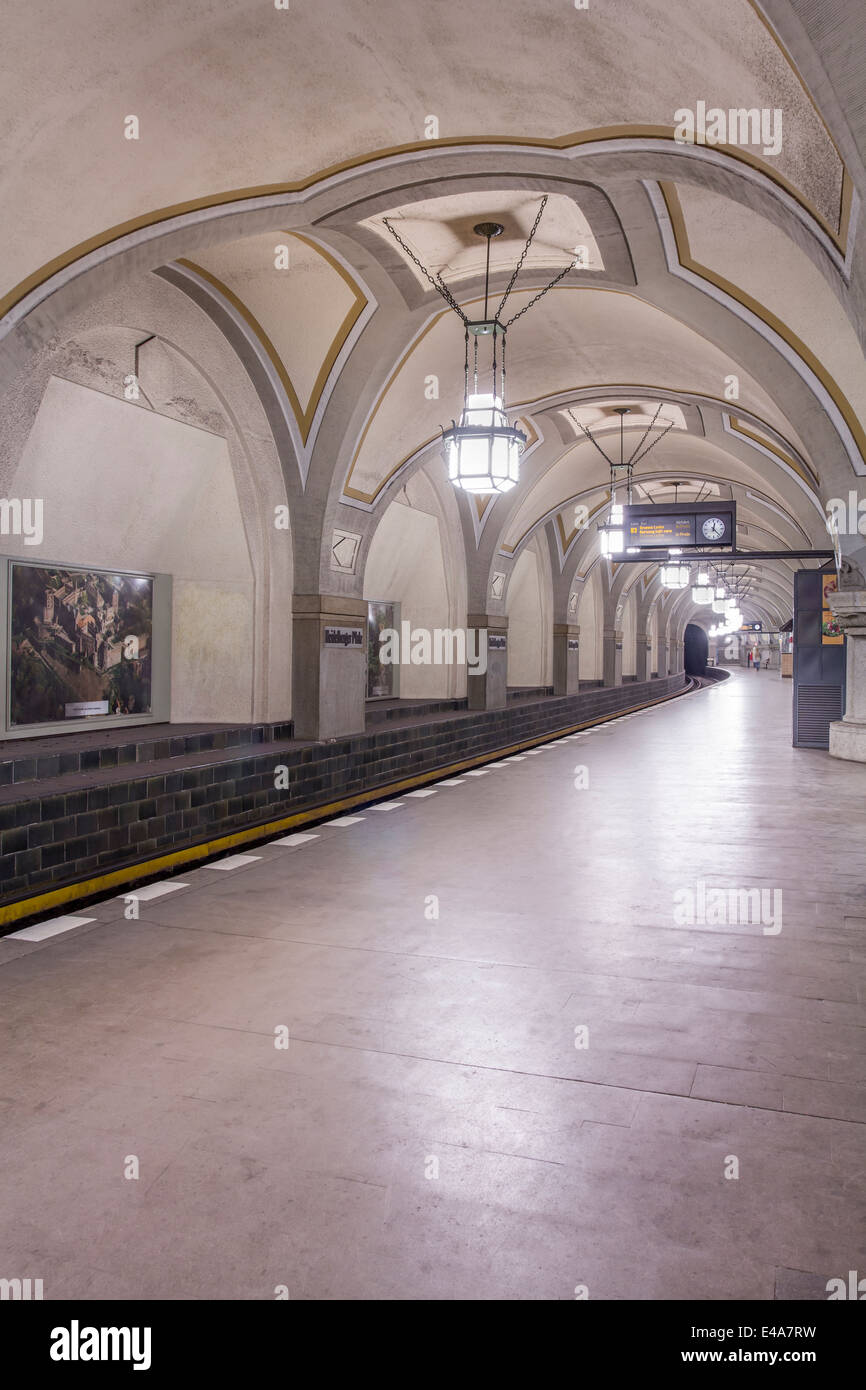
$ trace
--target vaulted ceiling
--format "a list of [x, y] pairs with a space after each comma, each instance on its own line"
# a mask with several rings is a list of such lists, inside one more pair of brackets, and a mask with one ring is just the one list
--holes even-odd
[[[508, 332], [508, 406], [531, 438], [517, 490], [476, 510], [471, 534], [489, 566], [508, 564], [542, 527], [556, 528], [563, 565], [586, 567], [594, 537], [574, 530], [574, 505], [602, 506], [608, 473], [575, 421], [607, 432], [617, 403], [629, 405], [627, 438], [636, 441], [654, 415], [675, 425], [635, 474], [644, 497], [734, 495], [748, 549], [827, 544], [822, 505], [866, 471], [865, 257], [858, 233], [861, 169], [852, 133], [814, 86], [822, 55], [805, 47], [809, 82], [762, 7], [750, 0], [610, 0], [581, 11], [561, 0], [444, 2], [423, 11], [396, 0], [344, 0], [283, 10], [252, 0], [139, 0], [118, 12], [110, 0], [75, 0], [58, 8], [41, 0], [5, 20], [9, 77], [0, 93], [1, 378], [10, 383], [91, 304], [153, 274], [187, 297], [230, 339], [266, 406], [290, 497], [316, 515], [369, 532], [412, 471], [444, 476], [437, 437], [462, 405], [463, 328], [384, 224], [388, 218], [417, 258], [444, 277], [467, 312], [481, 313], [485, 251], [472, 227], [491, 218], [506, 228], [492, 249], [491, 284], [501, 295], [545, 195], [549, 202], [508, 307], [513, 315], [581, 249], [578, 266]], [[777, 152], [732, 141], [714, 148], [675, 141], [679, 111], [705, 106], [782, 112], [783, 137]], [[30, 38], [40, 12], [53, 41], [36, 52]]]

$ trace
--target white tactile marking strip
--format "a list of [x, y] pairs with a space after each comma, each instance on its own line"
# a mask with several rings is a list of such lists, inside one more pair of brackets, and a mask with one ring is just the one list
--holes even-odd
[[157, 898], [177, 890], [191, 886], [186, 883], [174, 881], [152, 883], [142, 888], [129, 891], [119, 896], [125, 900], [133, 897], [140, 901], [146, 901]]
[[38, 942], [75, 928], [99, 920], [95, 918], [67, 915], [47, 920], [30, 926], [8, 935], [8, 939], [17, 939]]
[[237, 854], [239, 855], [230, 856], [218, 862], [203, 865], [203, 867], [214, 870], [225, 871], [230, 871], [260, 860], [262, 856], [256, 855], [251, 855]]
[[422, 789], [424, 788], [412, 791], [407, 794], [408, 796], [417, 798], [426, 797], [436, 794], [435, 789]]
[[343, 816], [327, 822], [327, 826], [332, 827], [345, 827], [354, 825], [362, 821], [366, 818], [362, 816]]
[[294, 833], [280, 839], [274, 840], [268, 843], [275, 845], [289, 847], [295, 847], [319, 838], [318, 834], [306, 833]]

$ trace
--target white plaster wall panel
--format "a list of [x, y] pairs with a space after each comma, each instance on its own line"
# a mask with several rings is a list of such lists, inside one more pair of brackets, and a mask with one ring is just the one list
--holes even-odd
[[620, 625], [620, 629], [623, 633], [622, 644], [622, 672], [623, 676], [636, 674], [636, 609], [634, 591], [630, 592], [624, 603]]
[[542, 535], [536, 534], [530, 544], [536, 555], [539, 591], [541, 656], [540, 661], [540, 684], [547, 686], [553, 683], [553, 592], [554, 584], [550, 553]]
[[[363, 595], [368, 599], [399, 601], [401, 605], [401, 620], [409, 622], [413, 628], [450, 628], [448, 595], [437, 519], [428, 513], [395, 501], [385, 511], [374, 536], [366, 564]], [[400, 665], [400, 694], [402, 698], [438, 698], [450, 695], [449, 668], [443, 665], [408, 665]]]
[[507, 646], [508, 658], [507, 686], [539, 686], [544, 681], [544, 627], [542, 605], [541, 582], [537, 557], [533, 549], [528, 547], [520, 555], [514, 567], [508, 589], [506, 609], [509, 621]]
[[[423, 139], [425, 114], [439, 113], [442, 133], [548, 137], [637, 122], [673, 130], [675, 109], [701, 96], [710, 104], [785, 108], [786, 138], [775, 165], [829, 215], [837, 199], [840, 165], [829, 137], [777, 43], [747, 0], [610, 0], [581, 12], [560, 0], [530, 6], [513, 0], [437, 5], [435, 25], [420, 29], [416, 10], [399, 0], [333, 0], [326, 6], [293, 4], [286, 12], [257, 0], [152, 1], [118, 11], [114, 0], [77, 0], [60, 6], [35, 0], [4, 15], [5, 68], [0, 113], [5, 147], [0, 202], [3, 279], [12, 286], [69, 247], [145, 213], [209, 195], [297, 179], [363, 153]], [[124, 139], [123, 120], [128, 112], [140, 118], [140, 140]], [[507, 81], [492, 83], [466, 79], [489, 70], [507, 74]], [[33, 44], [34, 25], [41, 25], [51, 42]]]
[[[8, 490], [9, 495], [44, 499], [44, 539], [40, 546], [26, 545], [23, 537], [3, 537], [4, 553], [76, 564], [158, 571], [173, 575], [176, 595], [183, 580], [193, 584], [201, 595], [211, 592], [211, 618], [198, 624], [195, 662], [186, 661], [181, 647], [188, 632], [182, 625], [173, 637], [173, 718], [249, 718], [251, 685], [252, 573], [226, 442], [218, 436], [58, 378], [51, 378]], [[221, 690], [229, 691], [229, 705], [222, 709], [219, 702]], [[238, 605], [242, 597], [246, 617], [238, 623]], [[181, 691], [179, 671], [192, 682]], [[238, 681], [246, 693], [238, 699]], [[223, 613], [226, 593], [232, 600]]]
[[199, 582], [181, 579], [173, 588], [172, 669], [172, 722], [248, 722], [251, 718], [251, 676], [253, 649], [251, 594], [246, 586]]
[[579, 676], [581, 680], [602, 680], [603, 606], [598, 565], [595, 565], [590, 575], [580, 590], [581, 595], [576, 619], [580, 627]]

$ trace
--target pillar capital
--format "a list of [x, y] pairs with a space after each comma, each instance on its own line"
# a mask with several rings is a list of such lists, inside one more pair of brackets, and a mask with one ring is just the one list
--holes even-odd
[[866, 631], [857, 633], [857, 629], [866, 629], [866, 590], [839, 590], [828, 593], [828, 601], [835, 618], [846, 635], [850, 632], [855, 636], [866, 636]]
[[498, 632], [507, 631], [509, 623], [508, 617], [504, 615], [481, 612], [470, 612], [467, 616], [467, 628], [484, 628]]

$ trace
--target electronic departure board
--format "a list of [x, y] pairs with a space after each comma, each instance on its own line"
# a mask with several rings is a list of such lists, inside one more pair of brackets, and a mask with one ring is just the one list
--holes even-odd
[[652, 509], [659, 511], [657, 516], [630, 517], [624, 528], [626, 545], [661, 547], [695, 544], [695, 518], [690, 516], [685, 517], [665, 514], [659, 509]]
[[677, 505], [628, 505], [623, 508], [623, 543], [625, 549], [701, 548], [734, 545], [736, 535], [736, 504], [731, 501], [684, 503]]

